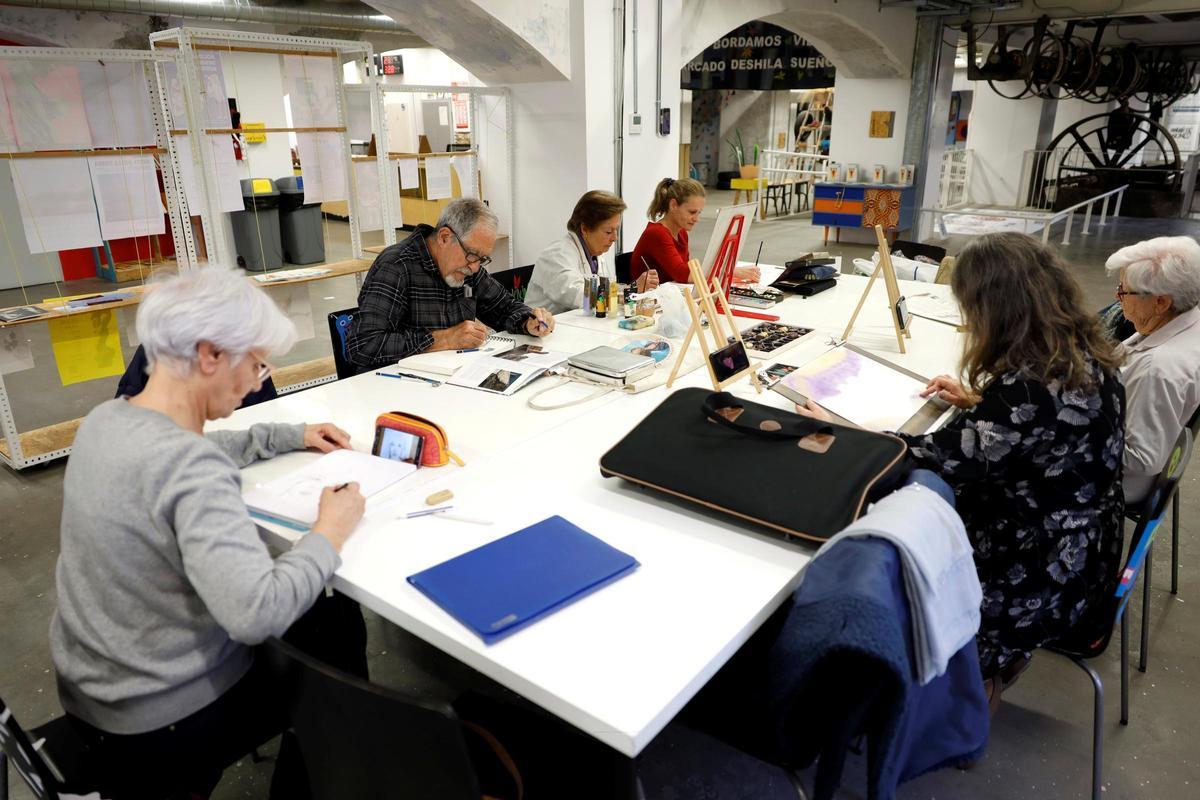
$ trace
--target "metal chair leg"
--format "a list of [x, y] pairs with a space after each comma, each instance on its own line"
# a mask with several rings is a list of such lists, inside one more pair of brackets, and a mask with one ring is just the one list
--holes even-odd
[[1179, 540], [1179, 513], [1180, 509], [1179, 490], [1177, 489], [1172, 498], [1172, 561], [1171, 594], [1174, 595], [1178, 593]]
[[1101, 800], [1103, 735], [1104, 697], [1103, 685], [1100, 677], [1087, 663], [1080, 659], [1070, 659], [1089, 675], [1094, 687], [1093, 751], [1092, 790], [1092, 800]]
[[1140, 672], [1146, 672], [1148, 663], [1150, 595], [1152, 581], [1153, 543], [1147, 549], [1142, 577], [1143, 583], [1143, 598], [1141, 628], [1140, 635], [1141, 639], [1138, 668]]
[[1128, 645], [1128, 614], [1122, 614], [1120, 625], [1120, 680], [1121, 706], [1120, 723], [1128, 726], [1129, 706]]

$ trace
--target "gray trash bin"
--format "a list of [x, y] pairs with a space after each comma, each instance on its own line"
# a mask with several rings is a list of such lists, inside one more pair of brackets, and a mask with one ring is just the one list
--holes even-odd
[[261, 271], [281, 267], [283, 263], [279, 218], [279, 193], [270, 179], [241, 179], [242, 194], [245, 210], [231, 213], [231, 221], [239, 265], [249, 270]]
[[319, 203], [304, 204], [303, 176], [289, 176], [275, 180], [275, 185], [280, 194], [279, 212], [282, 243], [285, 260], [291, 263], [301, 265], [325, 262], [325, 246], [320, 207]]

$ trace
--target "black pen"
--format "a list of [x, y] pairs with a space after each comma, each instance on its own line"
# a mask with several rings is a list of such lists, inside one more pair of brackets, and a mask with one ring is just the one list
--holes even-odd
[[348, 487], [349, 483], [348, 482], [337, 486], [333, 490], [335, 493], [340, 491]]

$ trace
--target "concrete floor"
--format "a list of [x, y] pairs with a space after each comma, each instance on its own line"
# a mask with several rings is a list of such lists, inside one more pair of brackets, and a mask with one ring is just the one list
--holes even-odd
[[[1200, 556], [1199, 492], [1194, 467], [1182, 483], [1181, 592], [1176, 598], [1168, 594], [1169, 546], [1157, 547], [1150, 636], [1152, 655], [1148, 673], [1132, 672], [1132, 717], [1128, 728], [1118, 725], [1118, 650], [1116, 642], [1095, 664], [1108, 688], [1105, 729], [1105, 794], [1113, 798], [1176, 798], [1193, 796], [1200, 784], [1200, 757], [1195, 749], [1193, 722], [1200, 717], [1200, 693], [1192, 693], [1200, 668], [1200, 642], [1192, 638], [1200, 624], [1200, 573], [1190, 568], [1193, 555]], [[900, 798], [952, 798], [1087, 797], [1090, 791], [1091, 687], [1083, 673], [1064, 659], [1043, 653], [1005, 698], [1005, 704], [994, 721], [990, 747], [984, 759], [971, 771], [944, 770], [903, 786]], [[25, 726], [35, 726], [60, 713], [45, 636], [54, 605], [54, 578], [64, 461], [18, 472], [0, 468], [0, 694]], [[462, 686], [483, 684], [486, 680], [368, 612], [371, 671], [376, 681], [431, 696], [451, 697]], [[116, 377], [65, 388], [60, 387], [43, 325], [26, 325], [38, 368], [4, 377], [22, 429], [79, 416], [115, 391]], [[1200, 234], [1200, 222], [1121, 219], [1062, 249], [1096, 309], [1110, 302], [1115, 282], [1103, 275], [1103, 260], [1124, 244], [1162, 234]], [[762, 262], [777, 264], [821, 246], [821, 232], [802, 216], [755, 222], [744, 253], [754, 253], [762, 241]], [[317, 336], [299, 345], [282, 364], [328, 355], [329, 345], [323, 334], [325, 312], [355, 305], [355, 284], [349, 277], [310, 284]], [[228, 771], [214, 798], [265, 798], [272, 765], [245, 760]], [[698, 250], [707, 240], [716, 207], [730, 203], [730, 193], [713, 192], [706, 215], [691, 237]], [[844, 798], [866, 797], [856, 777], [864, 772], [862, 761], [850, 763]], [[330, 224], [330, 258], [347, 252], [345, 227]], [[827, 248], [848, 257], [870, 257], [871, 246], [846, 244]], [[20, 291], [0, 292], [0, 307], [23, 302]], [[65, 293], [82, 293], [97, 288], [96, 282], [78, 282], [64, 288]], [[14, 799], [25, 800], [31, 796], [13, 777]], [[35, 299], [56, 294], [52, 287], [38, 287]], [[1140, 618], [1140, 590], [1129, 609]], [[948, 242], [952, 253], [966, 242], [962, 236]], [[1132, 656], [1136, 659], [1138, 625], [1133, 624]]]

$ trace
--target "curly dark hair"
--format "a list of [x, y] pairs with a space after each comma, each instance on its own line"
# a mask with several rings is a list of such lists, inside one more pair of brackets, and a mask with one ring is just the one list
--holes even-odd
[[1122, 362], [1114, 343], [1102, 334], [1098, 317], [1086, 307], [1080, 286], [1054, 250], [1031, 236], [1017, 233], [991, 233], [974, 238], [957, 258], [950, 285], [962, 308], [966, 330], [962, 367], [971, 389], [978, 392], [993, 378], [1009, 372], [1023, 372], [1044, 382], [1057, 381], [1066, 389], [1085, 390], [1093, 389], [1092, 361], [1111, 372]]

